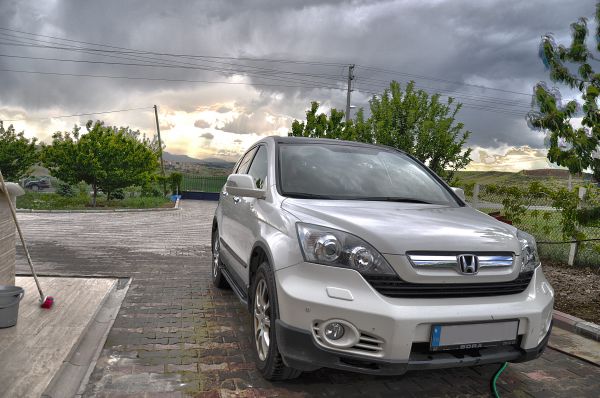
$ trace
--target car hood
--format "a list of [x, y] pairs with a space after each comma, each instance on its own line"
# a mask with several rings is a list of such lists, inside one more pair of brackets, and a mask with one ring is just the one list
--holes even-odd
[[349, 232], [363, 239], [384, 254], [403, 254], [414, 251], [507, 252], [520, 253], [520, 247], [516, 234], [516, 229], [470, 207], [452, 207], [437, 205], [390, 202], [300, 199], [286, 198], [281, 207], [303, 222], [325, 226]]

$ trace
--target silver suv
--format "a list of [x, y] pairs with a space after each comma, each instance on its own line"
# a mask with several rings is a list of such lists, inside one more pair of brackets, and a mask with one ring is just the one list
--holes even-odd
[[554, 291], [543, 274], [533, 237], [466, 205], [463, 190], [449, 187], [427, 167], [409, 155], [391, 148], [336, 140], [283, 137], [266, 137], [250, 148], [238, 162], [221, 193], [212, 228], [212, 280], [218, 288], [229, 286], [249, 308], [257, 367], [269, 381], [297, 377], [301, 372], [327, 367], [374, 374], [400, 374], [413, 369], [427, 369], [532, 360], [540, 355], [546, 346], [551, 330]]

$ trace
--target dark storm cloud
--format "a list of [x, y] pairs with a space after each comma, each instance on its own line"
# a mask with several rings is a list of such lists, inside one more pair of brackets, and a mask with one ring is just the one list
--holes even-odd
[[235, 134], [248, 134], [253, 133], [247, 127], [247, 123], [249, 119], [246, 115], [241, 117], [237, 118], [230, 122], [225, 123], [223, 126], [215, 127], [219, 130]]
[[204, 120], [199, 119], [194, 122], [194, 127], [199, 128], [206, 128], [210, 127], [210, 124]]
[[[176, 4], [157, 0], [56, 1], [4, 0], [0, 4], [0, 27], [78, 40], [172, 53], [281, 58], [357, 64], [353, 104], [366, 107], [371, 92], [379, 92], [393, 78], [403, 82], [414, 78], [423, 89], [452, 91], [467, 106], [458, 114], [472, 133], [470, 144], [481, 146], [520, 145], [543, 146], [540, 134], [529, 130], [522, 116], [511, 115], [516, 109], [525, 114], [529, 106], [529, 98], [522, 95], [455, 85], [441, 80], [480, 84], [517, 92], [529, 93], [533, 84], [548, 77], [537, 55], [540, 35], [553, 31], [560, 40], [568, 37], [569, 24], [581, 16], [593, 16], [595, 0], [573, 2], [539, 0], [447, 1], [283, 1], [279, 0], [180, 2]], [[221, 129], [240, 134], [265, 132], [263, 113], [301, 119], [311, 100], [319, 100], [329, 107], [345, 108], [344, 90], [260, 86], [252, 97], [243, 86], [207, 85], [202, 83], [35, 75], [0, 71], [0, 108], [17, 108], [42, 114], [70, 113], [147, 106], [157, 103], [170, 109], [191, 111], [200, 106], [233, 102], [261, 117], [239, 116]], [[93, 64], [0, 58], [0, 68], [67, 73], [189, 80], [226, 80], [232, 74], [215, 73], [204, 69], [232, 67], [215, 61], [182, 59], [187, 68], [168, 68]], [[264, 63], [259, 66], [264, 69], [284, 68], [292, 72], [312, 73], [310, 77], [299, 77], [291, 73], [272, 81], [260, 76], [261, 70], [249, 77], [252, 81], [282, 85], [344, 87], [346, 69], [342, 66], [286, 65]], [[30, 56], [129, 63], [140, 63], [140, 59], [103, 58], [80, 52], [1, 45], [0, 53]], [[130, 115], [140, 127], [151, 129], [153, 121], [150, 113]], [[414, 74], [399, 75], [368, 69], [362, 65], [372, 65]], [[437, 81], [419, 79], [415, 74], [438, 77]], [[220, 104], [216, 112], [227, 113], [233, 109]], [[221, 61], [246, 66], [246, 61]], [[3, 39], [16, 40], [5, 33]]]
[[269, 135], [277, 135], [277, 128], [282, 125], [291, 125], [292, 121], [291, 119], [284, 116], [274, 116], [264, 109], [260, 108], [250, 113], [243, 113], [220, 126], [216, 129], [235, 134], [246, 134]]
[[208, 140], [212, 140], [214, 137], [215, 136], [211, 133], [207, 133], [209, 132], [205, 133], [204, 133], [199, 136]]
[[175, 127], [175, 124], [167, 122], [168, 123], [161, 123], [160, 125], [160, 129], [163, 130], [170, 130]]
[[219, 113], [227, 113], [232, 111], [232, 109], [226, 106], [222, 106], [215, 110]]

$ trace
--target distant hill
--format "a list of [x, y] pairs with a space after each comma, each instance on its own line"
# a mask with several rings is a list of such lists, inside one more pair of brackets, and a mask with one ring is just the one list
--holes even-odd
[[167, 161], [185, 163], [194, 163], [204, 165], [211, 167], [224, 168], [233, 168], [234, 162], [212, 157], [212, 158], [199, 159], [195, 158], [185, 155], [172, 154], [168, 152], [163, 152], [163, 159]]
[[[534, 181], [538, 181], [551, 186], [561, 186], [566, 187], [568, 184], [568, 173], [558, 169], [539, 169], [535, 170], [525, 170], [518, 172], [482, 171], [459, 171], [455, 173], [460, 183], [465, 184], [471, 183], [488, 184], [515, 185], [522, 186], [527, 186]], [[572, 176], [572, 182], [574, 186], [580, 185], [584, 183], [584, 179], [589, 182], [592, 177], [588, 173], [581, 176]]]

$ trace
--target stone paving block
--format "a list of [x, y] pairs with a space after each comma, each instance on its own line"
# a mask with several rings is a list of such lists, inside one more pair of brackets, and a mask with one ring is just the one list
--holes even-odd
[[[210, 282], [210, 234], [215, 202], [182, 201], [182, 210], [173, 212], [90, 214], [19, 213], [34, 261], [42, 273], [132, 277], [131, 285], [84, 393], [85, 397], [116, 397], [120, 396], [159, 397], [341, 397], [489, 397], [488, 382], [498, 365], [445, 370], [410, 372], [400, 377], [377, 377], [332, 370], [322, 370], [305, 373], [298, 380], [276, 383], [265, 382], [254, 364], [253, 343], [250, 336], [250, 318], [245, 308], [230, 290], [219, 291]], [[550, 349], [537, 361], [510, 365], [497, 382], [503, 397], [598, 397], [600, 389], [600, 369]], [[26, 273], [28, 267], [21, 248], [17, 246], [17, 270]]]

